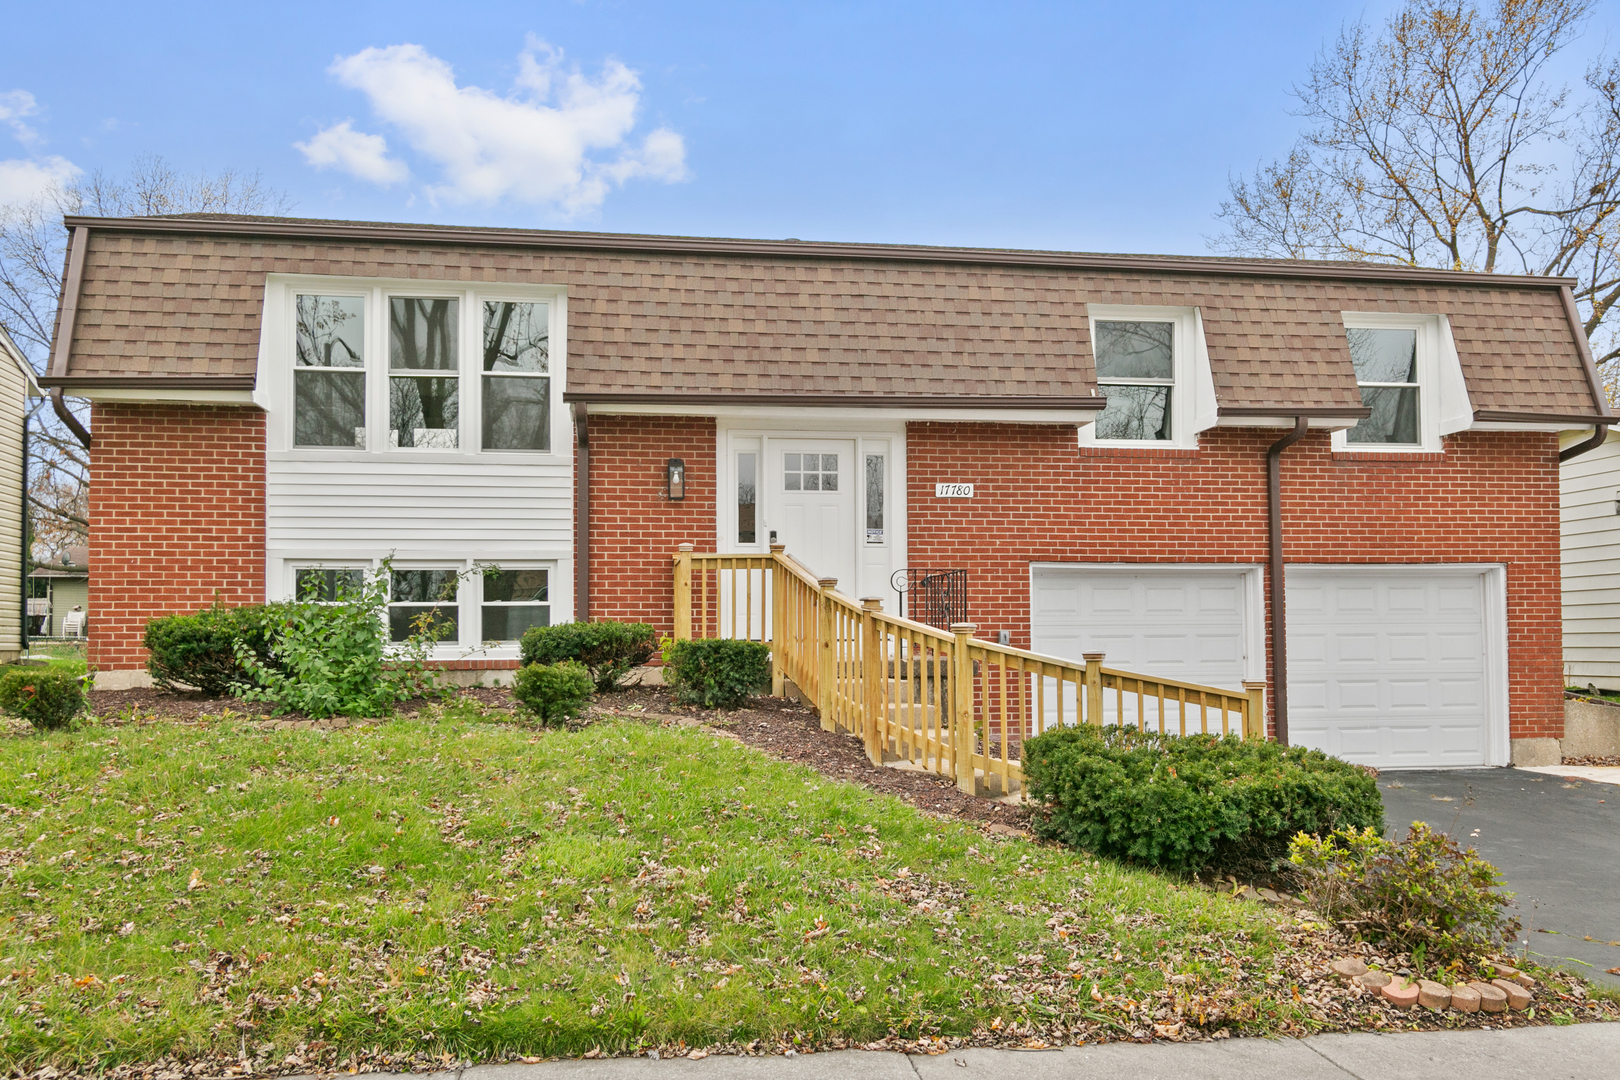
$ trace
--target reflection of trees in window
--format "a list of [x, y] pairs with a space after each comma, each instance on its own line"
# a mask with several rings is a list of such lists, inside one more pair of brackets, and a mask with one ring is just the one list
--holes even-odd
[[883, 541], [884, 519], [884, 495], [885, 459], [883, 455], [866, 455], [866, 526], [868, 542], [877, 543]]
[[753, 544], [757, 541], [756, 522], [756, 455], [752, 453], [739, 453], [738, 458], [738, 543]]
[[364, 334], [364, 300], [359, 297], [336, 297], [302, 294], [295, 298], [295, 313], [294, 444], [300, 446], [364, 446], [365, 409]]
[[1149, 386], [1109, 385], [1100, 388], [1109, 403], [1096, 422], [1096, 437], [1100, 439], [1143, 440], [1167, 440], [1171, 438], [1170, 387]]
[[[457, 370], [458, 301], [452, 298], [391, 297], [390, 302], [390, 423], [399, 447], [419, 446], [418, 431], [455, 431], [459, 422], [457, 377], [427, 377], [421, 373]], [[455, 446], [454, 434], [426, 443], [442, 449]]]
[[1416, 369], [1416, 330], [1400, 328], [1347, 328], [1347, 339], [1363, 402], [1372, 412], [1371, 416], [1358, 422], [1346, 435], [1347, 442], [1378, 444], [1415, 444], [1420, 442], [1418, 416], [1419, 392]]
[[549, 450], [549, 307], [544, 303], [485, 302], [483, 345], [483, 448], [487, 450]]

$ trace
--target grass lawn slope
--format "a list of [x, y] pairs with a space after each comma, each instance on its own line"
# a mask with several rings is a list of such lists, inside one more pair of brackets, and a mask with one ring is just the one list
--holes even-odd
[[946, 1036], [1044, 1039], [1165, 1035], [1185, 1029], [1278, 1032], [1311, 1022], [1275, 913], [1050, 847], [988, 835], [756, 752], [704, 729], [609, 719], [569, 733], [482, 722], [463, 718], [404, 719], [336, 731], [272, 730], [236, 719], [88, 726], [76, 732], [0, 739], [0, 1071], [97, 1070], [161, 1059], [256, 1071], [666, 1047], [834, 1045]]

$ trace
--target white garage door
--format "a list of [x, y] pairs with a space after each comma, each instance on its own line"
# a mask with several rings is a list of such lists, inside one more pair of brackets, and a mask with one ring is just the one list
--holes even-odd
[[1238, 690], [1248, 670], [1250, 568], [1209, 566], [1117, 569], [1061, 565], [1032, 568], [1031, 634], [1033, 651], [1078, 662], [1085, 652], [1104, 652], [1109, 667]]
[[1293, 565], [1286, 570], [1290, 741], [1355, 762], [1386, 768], [1482, 766], [1491, 763], [1488, 652], [1489, 626], [1484, 572], [1477, 568], [1409, 567], [1319, 567]]

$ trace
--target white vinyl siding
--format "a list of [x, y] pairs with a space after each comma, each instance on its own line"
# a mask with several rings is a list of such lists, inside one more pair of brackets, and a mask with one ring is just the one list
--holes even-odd
[[1620, 491], [1620, 440], [1612, 435], [1604, 445], [1560, 465], [1564, 682], [1568, 685], [1584, 686], [1595, 683], [1601, 689], [1620, 690], [1620, 513], [1616, 512]]
[[19, 365], [22, 361], [7, 355], [6, 344], [0, 341], [0, 662], [16, 658], [21, 648], [22, 577], [24, 552], [21, 502], [23, 477], [22, 431], [28, 392], [27, 381]]

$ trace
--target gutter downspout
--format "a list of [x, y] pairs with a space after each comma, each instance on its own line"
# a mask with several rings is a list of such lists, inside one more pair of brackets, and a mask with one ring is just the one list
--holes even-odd
[[1266, 455], [1268, 506], [1269, 567], [1272, 625], [1273, 711], [1276, 741], [1282, 746], [1289, 746], [1286, 645], [1284, 569], [1281, 500], [1280, 460], [1282, 452], [1306, 436], [1309, 420], [1304, 416], [1296, 416], [1294, 430], [1269, 447]]
[[[51, 378], [65, 377], [71, 351], [89, 232], [86, 226], [74, 226], [71, 231], [67, 263], [50, 368]], [[66, 406], [61, 387], [50, 390], [50, 399], [56, 415], [86, 449], [91, 448], [92, 439], [90, 434]]]
[[590, 613], [590, 546], [590, 487], [589, 482], [590, 460], [587, 404], [577, 401], [573, 407], [577, 442], [575, 486], [575, 602], [574, 621], [579, 622], [589, 621]]
[[1603, 445], [1608, 435], [1608, 426], [1600, 424], [1595, 426], [1593, 435], [1560, 451], [1558, 462], [1562, 463]]

